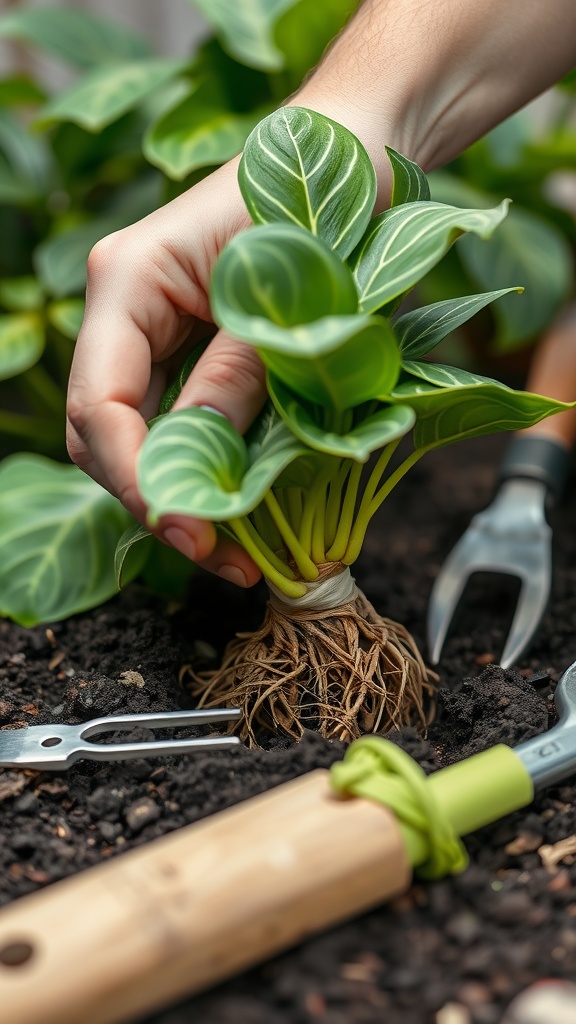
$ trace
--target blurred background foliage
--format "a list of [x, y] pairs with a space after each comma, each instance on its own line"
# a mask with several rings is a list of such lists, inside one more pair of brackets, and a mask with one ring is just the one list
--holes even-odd
[[[66, 385], [74, 344], [82, 318], [86, 257], [97, 239], [138, 219], [186, 189], [240, 151], [253, 125], [293, 91], [355, 9], [354, 0], [190, 0], [190, 30], [182, 17], [181, 35], [190, 34], [190, 54], [166, 57], [140, 31], [72, 6], [39, 6], [23, 1], [0, 14], [0, 38], [21, 57], [20, 67], [0, 76], [0, 455], [7, 456], [0, 468], [0, 612], [26, 624], [52, 620], [93, 605], [86, 579], [99, 575], [98, 601], [116, 591], [112, 554], [119, 535], [129, 524], [129, 515], [74, 467], [47, 463], [45, 457], [65, 463], [64, 412]], [[531, 345], [573, 291], [573, 255], [576, 244], [576, 125], [574, 119], [575, 74], [554, 89], [544, 117], [520, 112], [431, 178], [434, 198], [461, 206], [491, 206], [507, 195], [515, 201], [511, 213], [486, 250], [477, 238], [464, 238], [422, 284], [417, 302], [431, 302], [456, 294], [524, 284], [524, 297], [505, 298], [476, 320], [471, 334], [453, 337], [445, 343], [452, 363], [478, 367]], [[146, 542], [124, 572], [124, 579], [149, 568], [157, 586], [161, 561], [167, 586], [175, 589], [190, 570], [157, 542]], [[46, 84], [45, 76], [30, 73], [30, 55], [44, 54], [63, 68], [64, 85]], [[199, 41], [191, 9], [199, 11], [212, 33]], [[48, 550], [31, 584], [29, 565]], [[79, 580], [73, 596], [65, 595], [70, 572]], [[22, 501], [30, 512], [22, 526]]]

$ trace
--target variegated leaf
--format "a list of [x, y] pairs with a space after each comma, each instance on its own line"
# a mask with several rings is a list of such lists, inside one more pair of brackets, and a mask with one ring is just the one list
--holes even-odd
[[413, 434], [414, 444], [417, 449], [432, 449], [474, 436], [503, 431], [523, 429], [550, 415], [574, 406], [526, 392], [513, 390], [496, 381], [450, 367], [424, 363], [407, 364], [413, 372], [418, 372], [419, 376], [403, 381], [389, 397], [393, 400], [411, 406], [417, 415]]
[[376, 176], [368, 155], [357, 138], [343, 126], [320, 114], [300, 107], [283, 107], [271, 114], [258, 124], [247, 140], [239, 170], [239, 184], [250, 213], [255, 223], [284, 221], [301, 226], [321, 238], [344, 259], [349, 254], [362, 236], [372, 214], [376, 196]]
[[[59, 464], [41, 456], [27, 453], [7, 457], [0, 467], [0, 615], [6, 615], [26, 626], [59, 620], [102, 603], [116, 592], [113, 558], [115, 546], [131, 517], [119, 502], [75, 466]], [[138, 560], [129, 565], [132, 577], [139, 570]]]
[[308, 450], [291, 434], [277, 415], [258, 445], [250, 448], [227, 419], [211, 411], [195, 407], [168, 414], [152, 427], [140, 453], [138, 465], [139, 488], [148, 506], [149, 524], [154, 525], [162, 515], [174, 513], [221, 521], [243, 516], [256, 507], [285, 467]]
[[221, 164], [240, 153], [247, 137], [263, 113], [241, 114], [219, 105], [211, 95], [213, 91], [210, 82], [207, 87], [196, 90], [163, 115], [150, 128], [143, 139], [143, 152], [148, 161], [158, 167], [173, 180], [182, 180], [193, 171], [201, 167]]
[[342, 427], [340, 433], [335, 429], [325, 429], [325, 407], [304, 400], [290, 389], [277, 377], [271, 374], [268, 379], [268, 390], [276, 408], [293, 434], [310, 447], [320, 452], [344, 458], [350, 458], [362, 463], [368, 460], [371, 453], [382, 448], [387, 444], [405, 435], [414, 426], [415, 414], [411, 407], [398, 404], [379, 409], [362, 419], [350, 414], [340, 418]]
[[114, 555], [114, 569], [118, 587], [120, 590], [123, 583], [123, 571], [126, 560], [130, 552], [136, 544], [152, 536], [149, 530], [137, 522], [133, 522], [122, 534], [117, 544]]
[[403, 315], [393, 324], [403, 358], [418, 359], [433, 349], [444, 337], [467, 321], [480, 310], [493, 301], [512, 292], [522, 293], [524, 288], [516, 287], [445, 300], [421, 307]]
[[388, 302], [410, 289], [433, 267], [464, 232], [472, 232], [487, 239], [506, 216], [509, 200], [504, 200], [498, 207], [488, 210], [462, 209], [433, 202], [414, 202], [393, 208], [374, 218], [364, 237], [349, 258], [360, 297], [359, 311], [370, 313], [382, 308]]
[[393, 172], [393, 183], [390, 204], [390, 208], [416, 201], [426, 201], [430, 199], [430, 190], [427, 178], [419, 165], [387, 146], [386, 150]]
[[357, 296], [353, 280], [348, 268], [325, 244], [306, 231], [291, 224], [269, 224], [250, 229], [235, 236], [225, 248], [214, 269], [211, 285], [211, 307], [216, 322], [237, 337], [254, 345], [305, 356], [334, 347], [347, 337], [356, 323]]
[[186, 62], [173, 59], [155, 59], [151, 58], [102, 67], [90, 72], [75, 85], [49, 102], [40, 112], [37, 123], [41, 128], [54, 123], [70, 121], [90, 131], [99, 131], [142, 101], [145, 97], [154, 93], [188, 66]]
[[274, 27], [276, 22], [284, 12], [295, 4], [298, 0], [252, 0], [248, 3], [235, 0], [191, 0], [194, 7], [200, 9], [220, 38], [225, 49], [241, 63], [267, 71], [275, 71], [284, 67], [284, 56], [274, 42]]

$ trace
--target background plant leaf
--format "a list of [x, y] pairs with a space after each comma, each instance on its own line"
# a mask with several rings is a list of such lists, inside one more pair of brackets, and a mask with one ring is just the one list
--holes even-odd
[[14, 314], [0, 315], [0, 380], [14, 377], [33, 366], [40, 358], [44, 350], [45, 340], [44, 330], [41, 319], [35, 313], [18, 313]]
[[75, 9], [71, 6], [51, 6], [25, 6], [11, 11], [0, 18], [0, 36], [36, 46], [64, 62], [73, 66], [87, 69], [108, 63], [146, 57], [151, 49], [145, 40], [115, 22]]
[[187, 62], [170, 58], [148, 58], [140, 60], [100, 67], [90, 72], [67, 91], [58, 95], [44, 106], [37, 117], [37, 126], [44, 127], [62, 121], [70, 121], [90, 131], [99, 131], [130, 110], [146, 97], [155, 93], [185, 69]]
[[474, 232], [484, 239], [488, 238], [506, 215], [509, 201], [505, 200], [498, 207], [489, 210], [463, 209], [430, 201], [409, 203], [386, 211], [373, 219], [364, 237], [351, 255], [349, 261], [358, 287], [360, 311], [370, 313], [379, 309], [414, 286], [443, 256], [457, 239], [465, 232]]
[[199, 9], [215, 30], [225, 49], [240, 62], [267, 71], [276, 71], [284, 66], [284, 55], [274, 42], [274, 26], [281, 14], [293, 5], [297, 0], [253, 0], [249, 3], [243, 3], [236, 0], [191, 0], [193, 6]]
[[147, 159], [174, 180], [182, 180], [196, 168], [222, 164], [241, 152], [247, 137], [264, 112], [260, 109], [250, 113], [239, 113], [216, 101], [210, 83], [192, 90], [188, 96], [157, 120], [146, 133], [143, 140], [143, 152]]
[[321, 238], [344, 259], [362, 236], [373, 210], [376, 197], [376, 176], [368, 155], [357, 138], [341, 125], [324, 116], [301, 107], [283, 107], [262, 120], [248, 138], [239, 167], [239, 183], [246, 204], [255, 223], [288, 222], [304, 228]]
[[118, 539], [130, 521], [130, 516], [118, 501], [74, 466], [59, 464], [41, 456], [28, 453], [6, 457], [0, 468], [0, 614], [8, 616], [24, 626], [59, 620], [102, 603], [116, 592], [113, 558]]
[[62, 334], [70, 340], [76, 340], [83, 320], [85, 305], [85, 300], [81, 298], [60, 299], [49, 304], [46, 311], [49, 322], [53, 326]]

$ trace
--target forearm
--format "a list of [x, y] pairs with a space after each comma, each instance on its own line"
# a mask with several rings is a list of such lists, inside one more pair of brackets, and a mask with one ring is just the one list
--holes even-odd
[[377, 169], [380, 184], [379, 207], [386, 206], [390, 181], [383, 145], [391, 145], [429, 170], [448, 161], [494, 126], [546, 89], [576, 64], [576, 0], [488, 0], [366, 0], [292, 102], [316, 109], [347, 125], [363, 141]]

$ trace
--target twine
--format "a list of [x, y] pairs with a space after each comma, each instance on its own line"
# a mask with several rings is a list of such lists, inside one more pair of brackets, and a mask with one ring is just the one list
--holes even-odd
[[447, 874], [456, 874], [464, 870], [468, 863], [466, 850], [436, 799], [421, 768], [407, 753], [391, 742], [378, 737], [367, 736], [354, 741], [348, 749], [343, 760], [333, 765], [330, 772], [330, 780], [334, 790], [377, 801], [388, 807], [402, 824], [420, 833], [427, 844], [429, 853], [425, 862], [417, 868], [417, 874], [426, 879], [437, 879]]

